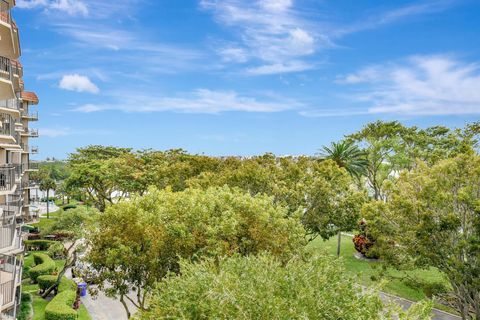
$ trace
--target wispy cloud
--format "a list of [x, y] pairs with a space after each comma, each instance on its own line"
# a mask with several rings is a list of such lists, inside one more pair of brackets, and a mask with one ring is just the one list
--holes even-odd
[[18, 0], [17, 7], [23, 9], [33, 9], [40, 8], [45, 10], [46, 12], [51, 11], [57, 11], [62, 13], [66, 13], [72, 16], [78, 15], [83, 16], [89, 16], [89, 11], [88, 7], [86, 3], [80, 0]]
[[[399, 62], [369, 66], [355, 73], [339, 77], [337, 83], [351, 84], [359, 86], [365, 92], [354, 96], [357, 102], [372, 105], [366, 109], [352, 111], [352, 114], [364, 113], [371, 114], [390, 114], [419, 116], [428, 115], [455, 115], [480, 114], [480, 63], [467, 63], [448, 56], [438, 55], [440, 56], [414, 56]], [[333, 112], [319, 113], [319, 116], [326, 116], [343, 115], [349, 111]]]
[[263, 97], [253, 97], [241, 95], [234, 91], [216, 91], [205, 89], [200, 89], [187, 93], [183, 93], [177, 96], [142, 95], [138, 93], [120, 92], [110, 93], [118, 101], [115, 103], [102, 105], [92, 104], [87, 104], [74, 109], [74, 111], [88, 113], [109, 110], [118, 110], [131, 113], [136, 112], [163, 112], [168, 111], [190, 113], [203, 113], [214, 114], [224, 112], [238, 111], [249, 112], [278, 112], [297, 108], [301, 106], [299, 102], [278, 97], [267, 96]]
[[86, 92], [96, 94], [100, 92], [98, 86], [93, 83], [87, 76], [83, 76], [78, 74], [70, 74], [68, 75], [64, 75], [60, 81], [59, 86], [62, 89], [71, 91], [82, 92]]
[[371, 12], [357, 16], [359, 21], [340, 23], [327, 16], [309, 16], [297, 9], [295, 0], [254, 0], [250, 1], [234, 0], [200, 0], [200, 7], [212, 13], [218, 22], [232, 31], [236, 38], [237, 42], [216, 43], [216, 50], [224, 62], [245, 64], [249, 63], [244, 68], [247, 74], [262, 75], [288, 73], [304, 71], [317, 68], [324, 59], [318, 56], [321, 51], [336, 47], [341, 38], [353, 33], [374, 29], [408, 19], [412, 17], [436, 13], [444, 11], [455, 5], [458, 1], [450, 0], [426, 0], [411, 4], [381, 11]]
[[411, 18], [420, 16], [433, 14], [442, 12], [459, 3], [455, 0], [423, 0], [415, 3], [379, 12], [371, 12], [364, 18], [356, 22], [340, 26], [333, 32], [332, 36], [338, 38], [353, 33], [374, 29]]
[[43, 136], [51, 138], [55, 138], [65, 136], [67, 136], [71, 134], [71, 129], [68, 127], [64, 127], [60, 128], [41, 128], [39, 129], [39, 133]]
[[320, 37], [316, 36], [310, 25], [295, 12], [292, 0], [269, 0], [248, 2], [236, 0], [203, 0], [199, 3], [203, 9], [213, 13], [218, 22], [232, 29], [237, 35], [239, 40], [234, 43], [230, 43], [217, 49], [218, 54], [222, 56], [224, 60], [243, 63], [250, 61], [256, 65], [250, 68], [249, 72], [253, 74], [273, 74], [307, 70], [315, 66], [305, 61], [298, 61], [299, 59], [311, 56], [318, 46], [325, 45]]

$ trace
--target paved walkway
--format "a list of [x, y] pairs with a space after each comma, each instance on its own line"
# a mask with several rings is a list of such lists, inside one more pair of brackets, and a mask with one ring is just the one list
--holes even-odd
[[[391, 301], [396, 303], [402, 307], [405, 310], [409, 309], [414, 302], [409, 300], [398, 297], [381, 292], [380, 296], [383, 301]], [[433, 315], [432, 319], [437, 320], [461, 320], [461, 317], [448, 313], [438, 309], [433, 309], [432, 314]]]
[[[89, 294], [81, 298], [81, 301], [84, 305], [88, 311], [92, 319], [93, 320], [128, 320], [125, 309], [120, 301], [118, 300], [107, 297], [103, 292], [98, 292], [97, 296], [94, 298]], [[127, 300], [127, 304], [132, 314], [136, 311], [133, 305]], [[71, 272], [70, 268], [65, 275], [68, 278], [72, 279]]]

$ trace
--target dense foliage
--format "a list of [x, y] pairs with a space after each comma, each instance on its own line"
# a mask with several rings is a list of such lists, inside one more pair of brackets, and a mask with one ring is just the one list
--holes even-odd
[[[192, 263], [185, 261], [181, 264], [182, 276], [172, 274], [157, 287], [150, 301], [150, 310], [137, 316], [138, 319], [288, 319], [338, 319], [365, 320], [389, 318], [388, 311], [380, 299], [378, 293], [372, 290], [365, 290], [355, 285], [352, 279], [344, 277], [340, 261], [325, 257], [311, 261], [295, 259], [284, 264], [269, 255], [244, 257], [237, 256], [218, 260], [208, 259], [200, 263]], [[429, 307], [413, 314], [401, 314], [399, 319], [429, 319]]]
[[[378, 122], [367, 125], [339, 142], [324, 148], [322, 157], [278, 157], [272, 154], [250, 157], [213, 157], [189, 154], [182, 150], [155, 151], [151, 150], [136, 151], [126, 148], [87, 146], [70, 155], [68, 163], [70, 174], [63, 184], [56, 184], [63, 197], [72, 197], [100, 210], [103, 214], [88, 238], [91, 249], [88, 258], [101, 290], [120, 299], [125, 307], [128, 300], [142, 310], [147, 309], [146, 297], [168, 273], [183, 274], [178, 259], [186, 259], [185, 266], [211, 258], [217, 263], [223, 256], [260, 254], [266, 251], [285, 262], [301, 250], [305, 241], [319, 236], [326, 240], [337, 233], [340, 248], [341, 232], [352, 231], [364, 217], [369, 226], [353, 239], [359, 251], [371, 257], [378, 257], [397, 269], [437, 267], [450, 279], [457, 309], [465, 314], [478, 311], [478, 256], [478, 191], [476, 185], [480, 123], [469, 124], [463, 129], [452, 129], [440, 126], [427, 128], [407, 127], [398, 122]], [[57, 229], [87, 230], [80, 214], [74, 211], [69, 224], [57, 225]], [[136, 298], [125, 295], [132, 290], [136, 292]], [[83, 232], [75, 232], [78, 238]]]
[[[130, 290], [135, 289], [138, 293], [136, 304], [140, 309], [145, 309], [145, 296], [156, 284], [170, 272], [179, 272], [179, 257], [195, 261], [205, 257], [218, 257], [236, 254], [249, 255], [267, 251], [283, 260], [301, 253], [304, 243], [304, 230], [297, 217], [288, 217], [288, 211], [283, 207], [272, 204], [272, 199], [264, 195], [252, 196], [237, 189], [222, 187], [204, 190], [190, 189], [180, 192], [152, 189], [142, 197], [135, 197], [130, 201], [117, 204], [108, 208], [99, 222], [99, 227], [89, 236], [89, 245], [88, 260], [97, 271], [100, 288], [113, 296], [119, 296], [122, 302]], [[112, 285], [105, 288], [105, 281]]]
[[389, 201], [372, 203], [364, 208], [364, 214], [370, 222], [369, 229], [377, 240], [375, 248], [385, 260], [398, 267], [418, 267], [422, 268], [435, 267], [442, 271], [452, 286], [452, 301], [464, 318], [480, 319], [480, 157], [472, 154], [442, 161], [432, 167], [422, 163], [418, 163], [415, 170], [401, 175], [399, 179], [387, 189]]

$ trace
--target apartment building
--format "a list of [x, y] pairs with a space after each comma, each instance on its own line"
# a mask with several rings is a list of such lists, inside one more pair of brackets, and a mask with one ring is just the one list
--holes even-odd
[[21, 293], [21, 284], [24, 248], [21, 228], [25, 220], [31, 219], [29, 208], [29, 190], [31, 186], [29, 182], [29, 172], [37, 169], [30, 160], [30, 155], [37, 150], [29, 145], [30, 138], [38, 137], [38, 131], [30, 128], [28, 123], [38, 120], [38, 114], [34, 109], [38, 102], [38, 98], [34, 93], [24, 91], [23, 74], [23, 68], [19, 60], [21, 52], [18, 28], [11, 14], [11, 10], [15, 5], [15, 0], [0, 0], [0, 319], [15, 319], [19, 308]]

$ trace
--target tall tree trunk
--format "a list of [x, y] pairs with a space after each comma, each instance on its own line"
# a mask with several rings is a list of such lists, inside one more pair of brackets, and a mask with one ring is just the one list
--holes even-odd
[[340, 257], [341, 245], [341, 231], [338, 232], [337, 248], [337, 257]]
[[49, 189], [47, 189], [47, 219], [49, 219]]

